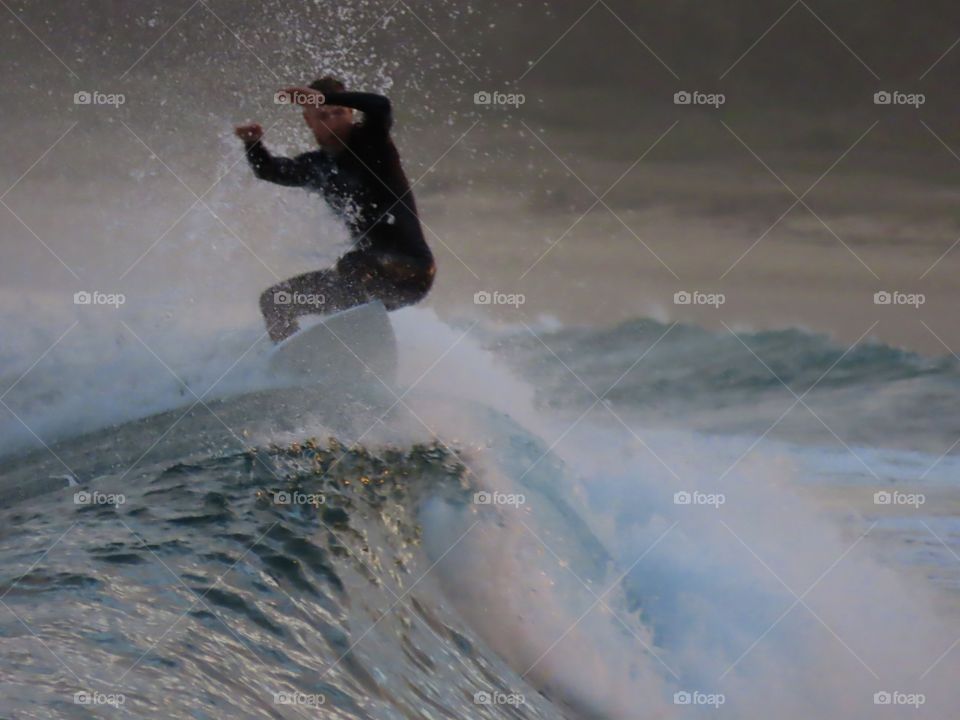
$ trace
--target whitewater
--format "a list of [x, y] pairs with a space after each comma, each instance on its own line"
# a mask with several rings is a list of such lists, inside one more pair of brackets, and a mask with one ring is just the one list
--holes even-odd
[[[960, 700], [960, 498], [957, 494], [960, 364], [955, 355], [956, 167], [952, 150], [952, 4], [935, 2], [923, 13], [851, 6], [758, 8], [757, 4], [525, 3], [164, 3], [152, 8], [109, 0], [46, 1], [7, 9], [0, 318], [0, 718], [242, 718], [680, 720], [952, 718]], [[388, 94], [396, 111], [395, 135], [438, 265], [436, 287], [423, 304], [390, 313], [399, 364], [395, 378], [379, 376], [361, 355], [344, 360], [353, 382], [307, 382], [275, 371], [256, 298], [282, 278], [331, 265], [352, 240], [319, 197], [255, 181], [232, 127], [262, 121], [270, 149], [289, 157], [314, 146], [297, 111], [273, 103], [278, 88], [341, 73], [350, 87]], [[927, 75], [927, 121], [871, 103], [877, 88], [863, 61], [887, 78]], [[726, 114], [672, 102], [728, 69]], [[929, 292], [924, 312], [874, 303], [882, 288]], [[670, 304], [682, 288], [728, 294], [723, 308]], [[470, 302], [478, 289], [526, 295], [528, 305], [508, 309]], [[523, 92], [523, 106], [477, 106], [476, 94]], [[123, 105], [76, 104], [75, 94], [94, 91]]]
[[[172, 343], [159, 332], [105, 345], [104, 332], [120, 338], [137, 319], [87, 313], [34, 368], [4, 377], [5, 403], [16, 412], [4, 425], [2, 557], [3, 716], [100, 717], [115, 709], [133, 716], [298, 717], [313, 713], [352, 718], [461, 717], [684, 718], [709, 710], [719, 717], [883, 717], [884, 712], [943, 718], [954, 704], [957, 506], [948, 489], [955, 461], [913, 449], [905, 431], [892, 436], [881, 420], [859, 430], [874, 446], [817, 437], [815, 415], [839, 428], [852, 401], [902, 403], [957, 384], [956, 363], [910, 355], [868, 341], [851, 351], [804, 332], [720, 334], [648, 319], [600, 329], [565, 327], [552, 320], [504, 326], [471, 320], [443, 322], [429, 309], [409, 308], [392, 314], [401, 364], [396, 385], [366, 375], [354, 388], [304, 387], [270, 373], [260, 327], [223, 331], [213, 340]], [[798, 396], [811, 423], [785, 420], [761, 435]], [[920, 434], [951, 422], [932, 405]], [[707, 356], [711, 372], [676, 360]], [[824, 374], [831, 393], [804, 392]], [[889, 504], [877, 504], [876, 492], [899, 493]]]

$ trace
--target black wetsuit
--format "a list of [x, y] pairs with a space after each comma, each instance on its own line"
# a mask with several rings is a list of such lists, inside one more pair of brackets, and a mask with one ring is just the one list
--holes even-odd
[[334, 312], [379, 298], [389, 311], [418, 302], [429, 293], [435, 272], [434, 258], [424, 238], [412, 193], [389, 133], [392, 123], [391, 103], [385, 96], [355, 92], [326, 92], [326, 104], [353, 108], [364, 113], [363, 122], [354, 126], [344, 146], [336, 151], [320, 150], [305, 153], [293, 158], [273, 157], [259, 141], [246, 143], [246, 153], [256, 177], [286, 186], [302, 187], [322, 193], [332, 208], [346, 221], [356, 247], [342, 256], [333, 268], [306, 273], [273, 286], [261, 294], [260, 303], [271, 338], [277, 343], [297, 330], [296, 316]]

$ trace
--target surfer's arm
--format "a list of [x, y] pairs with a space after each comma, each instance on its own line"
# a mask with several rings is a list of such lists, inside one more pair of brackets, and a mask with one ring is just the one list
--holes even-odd
[[310, 179], [310, 165], [304, 160], [302, 155], [292, 159], [272, 155], [263, 145], [261, 140], [245, 142], [247, 158], [256, 177], [267, 181], [286, 186], [299, 187], [306, 185]]
[[368, 128], [386, 133], [391, 129], [393, 122], [392, 106], [390, 100], [385, 96], [373, 93], [355, 92], [348, 92], [333, 92], [325, 94], [325, 104], [342, 106], [361, 111], [364, 115], [364, 126]]
[[348, 91], [324, 93], [310, 88], [298, 87], [290, 87], [281, 91], [291, 102], [303, 105], [307, 105], [319, 102], [323, 104], [345, 107], [361, 111], [364, 115], [363, 127], [386, 134], [391, 129], [393, 122], [392, 106], [390, 100], [385, 96], [373, 93], [355, 92]]

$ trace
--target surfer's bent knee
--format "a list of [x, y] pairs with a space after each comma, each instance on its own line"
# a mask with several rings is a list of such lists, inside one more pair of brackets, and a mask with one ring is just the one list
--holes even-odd
[[266, 290], [260, 295], [259, 304], [262, 311], [266, 314], [267, 310], [273, 308], [274, 304], [274, 289], [271, 287]]
[[262, 312], [265, 317], [273, 317], [289, 315], [291, 291], [284, 283], [280, 283], [269, 288], [260, 295], [260, 307]]

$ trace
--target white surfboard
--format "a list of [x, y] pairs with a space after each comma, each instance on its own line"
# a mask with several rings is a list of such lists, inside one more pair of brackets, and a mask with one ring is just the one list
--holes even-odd
[[378, 379], [392, 387], [395, 380], [397, 360], [396, 340], [388, 314], [382, 302], [378, 300], [326, 316], [307, 317], [300, 320], [301, 330], [274, 347], [270, 360], [272, 370], [316, 382], [341, 384], [361, 382], [378, 383]]

